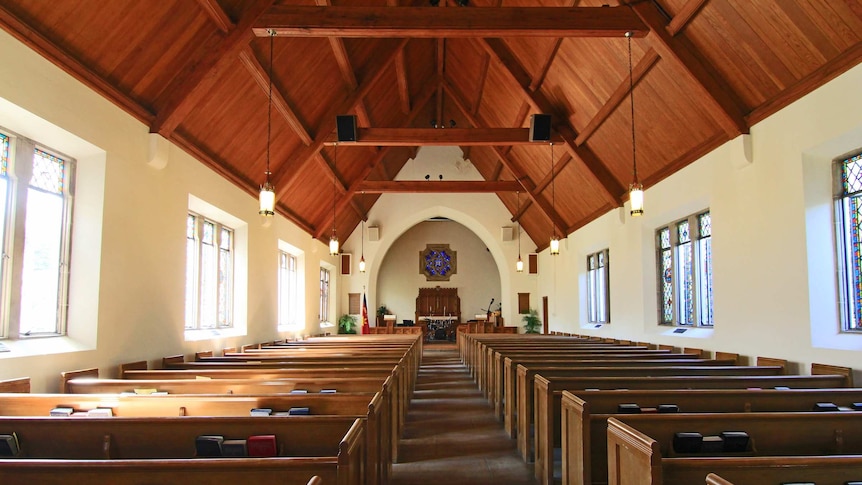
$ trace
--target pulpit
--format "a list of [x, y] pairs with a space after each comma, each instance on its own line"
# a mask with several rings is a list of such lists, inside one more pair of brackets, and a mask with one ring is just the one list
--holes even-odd
[[460, 299], [457, 294], [457, 288], [442, 288], [438, 286], [434, 288], [420, 288], [416, 302], [415, 321], [425, 329], [426, 340], [446, 340], [454, 335], [454, 330], [460, 322], [461, 318], [460, 305]]

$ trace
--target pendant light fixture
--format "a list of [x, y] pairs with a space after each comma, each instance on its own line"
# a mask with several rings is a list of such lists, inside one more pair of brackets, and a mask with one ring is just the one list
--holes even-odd
[[555, 205], [555, 187], [554, 158], [553, 143], [550, 143], [551, 163], [551, 174], [552, 196], [552, 232], [549, 246], [551, 255], [558, 255], [560, 252], [560, 243], [556, 233], [556, 224], [553, 215], [556, 214]]
[[521, 229], [520, 222], [520, 193], [521, 192], [517, 191], [517, 214], [518, 218], [517, 225], [517, 232], [516, 236], [518, 240], [518, 258], [516, 264], [516, 271], [520, 273], [524, 271], [524, 264], [521, 256], [521, 252], [520, 229]]
[[334, 146], [333, 177], [333, 211], [332, 232], [329, 244], [330, 255], [335, 256], [339, 254], [339, 243], [336, 232], [336, 210], [337, 188], [337, 149], [338, 143], [336, 142]]
[[365, 273], [366, 269], [366, 263], [364, 257], [364, 221], [361, 221], [361, 235], [360, 233], [361, 239], [361, 257], [359, 263], [359, 273]]
[[267, 136], [266, 162], [265, 181], [260, 187], [259, 200], [259, 213], [264, 219], [266, 224], [270, 223], [270, 218], [274, 216], [275, 194], [274, 188], [270, 181], [270, 175], [271, 129], [272, 107], [273, 47], [275, 32], [272, 28], [268, 30], [270, 38], [270, 54], [269, 77]]
[[633, 171], [633, 181], [629, 188], [629, 194], [631, 210], [630, 213], [632, 217], [638, 217], [643, 215], [644, 199], [643, 185], [639, 182], [637, 170], [636, 157], [635, 128], [635, 114], [633, 92], [633, 83], [632, 52], [631, 43], [633, 32], [626, 32], [625, 36], [628, 40], [629, 76], [630, 84], [631, 114], [632, 151]]

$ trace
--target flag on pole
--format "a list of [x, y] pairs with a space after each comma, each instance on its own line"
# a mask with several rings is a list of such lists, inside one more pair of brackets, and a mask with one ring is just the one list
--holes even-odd
[[361, 311], [362, 315], [362, 322], [361, 333], [363, 334], [370, 333], [370, 327], [368, 318], [368, 314], [367, 301], [365, 293], [363, 293], [363, 298]]

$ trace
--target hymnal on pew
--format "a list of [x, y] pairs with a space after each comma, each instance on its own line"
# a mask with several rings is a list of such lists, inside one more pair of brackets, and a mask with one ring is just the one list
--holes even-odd
[[248, 456], [247, 449], [247, 440], [241, 439], [227, 439], [222, 444], [222, 456], [229, 457], [244, 457]]
[[307, 394], [308, 392], [307, 390], [303, 389], [295, 389], [290, 391], [290, 394]]
[[336, 389], [321, 389], [320, 392], [322, 394], [333, 394], [337, 392]]
[[196, 456], [201, 457], [219, 457], [223, 455], [222, 448], [224, 440], [223, 436], [213, 435], [202, 435], [197, 437], [195, 442], [196, 452]]
[[18, 455], [20, 449], [18, 439], [16, 433], [13, 432], [12, 434], [0, 434], [0, 457], [14, 457]]
[[50, 416], [54, 416], [65, 417], [71, 416], [74, 411], [74, 409], [70, 407], [54, 407], [50, 412]]
[[270, 408], [253, 408], [250, 412], [250, 416], [270, 416], [272, 413], [272, 409]]
[[277, 456], [276, 438], [275, 435], [256, 435], [248, 437], [247, 441], [247, 448], [248, 456], [268, 457]]
[[288, 410], [288, 415], [308, 415], [311, 413], [310, 412], [308, 407], [293, 407]]
[[88, 417], [113, 417], [113, 412], [112, 408], [106, 407], [98, 407], [88, 411], [87, 414]]

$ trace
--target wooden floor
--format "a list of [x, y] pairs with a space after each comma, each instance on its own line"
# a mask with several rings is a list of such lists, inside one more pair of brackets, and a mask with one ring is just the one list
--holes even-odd
[[399, 452], [399, 462], [393, 466], [392, 485], [423, 485], [428, 484], [459, 485], [463, 484], [530, 485], [537, 483], [533, 476], [533, 467], [523, 463], [516, 449], [516, 442], [506, 436], [501, 423], [494, 418], [492, 410], [471, 379], [465, 367], [461, 364], [454, 344], [430, 343], [426, 346], [414, 396], [411, 402]]

